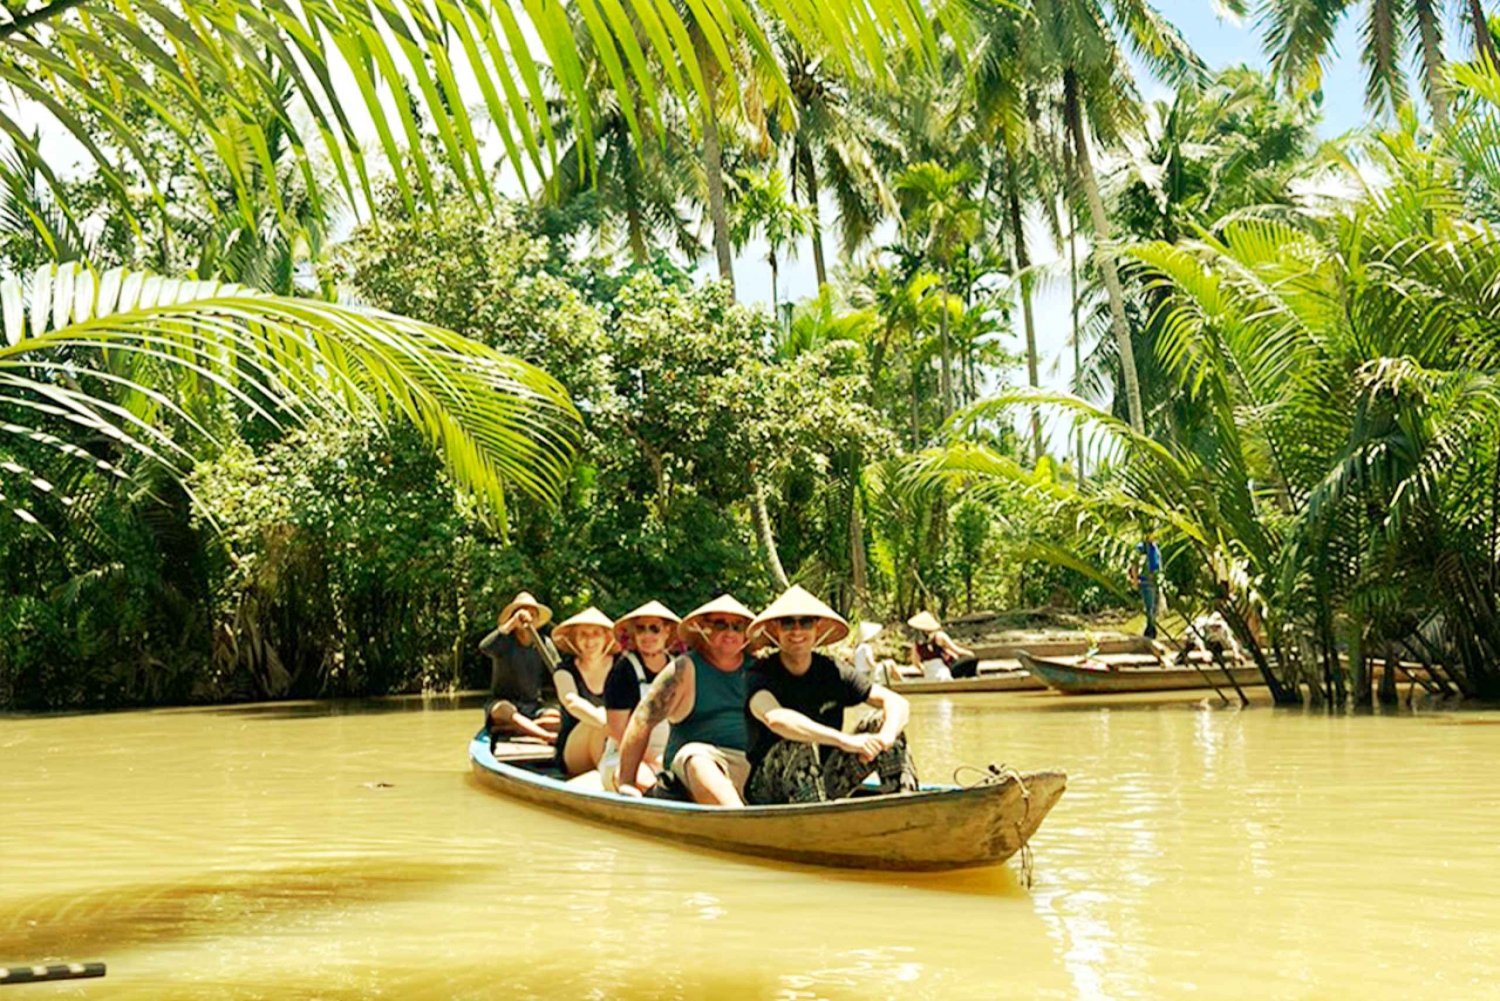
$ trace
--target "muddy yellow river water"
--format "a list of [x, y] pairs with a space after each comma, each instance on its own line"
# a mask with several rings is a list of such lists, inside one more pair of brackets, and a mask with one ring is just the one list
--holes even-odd
[[925, 779], [947, 778], [964, 761], [1067, 769], [1071, 787], [1035, 839], [1034, 886], [1023, 887], [1016, 866], [930, 877], [848, 874], [744, 861], [609, 831], [509, 802], [472, 784], [463, 753], [478, 711], [446, 699], [353, 706], [264, 706], [0, 720], [0, 961], [105, 960], [104, 981], [0, 988], [1, 1001], [35, 998], [996, 998], [1500, 998], [1500, 712], [1433, 709], [1395, 716], [1337, 717], [1267, 709], [1217, 710], [1192, 697], [1164, 704], [1019, 694], [918, 699], [911, 730]]

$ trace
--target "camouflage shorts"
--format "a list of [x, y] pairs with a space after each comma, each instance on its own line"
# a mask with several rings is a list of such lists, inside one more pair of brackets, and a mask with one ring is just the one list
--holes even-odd
[[[782, 739], [773, 744], [750, 777], [746, 790], [748, 802], [760, 805], [820, 802], [848, 797], [872, 772], [879, 774], [882, 792], [915, 791], [918, 782], [903, 733], [891, 747], [870, 762], [862, 762], [858, 755], [841, 750]], [[875, 713], [865, 717], [855, 728], [856, 733], [875, 733], [883, 724], [883, 714]]]

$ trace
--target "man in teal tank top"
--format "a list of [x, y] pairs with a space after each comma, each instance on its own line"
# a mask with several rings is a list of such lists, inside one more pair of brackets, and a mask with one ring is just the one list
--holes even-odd
[[[665, 719], [671, 726], [665, 760], [698, 804], [742, 807], [744, 786], [750, 770], [748, 761], [747, 676], [746, 630], [755, 615], [731, 596], [724, 595], [698, 608], [683, 619], [678, 629], [694, 648], [660, 672], [630, 718], [621, 746], [619, 776], [635, 776], [652, 729]], [[637, 784], [621, 781], [619, 791], [626, 796], [640, 796], [643, 791]]]

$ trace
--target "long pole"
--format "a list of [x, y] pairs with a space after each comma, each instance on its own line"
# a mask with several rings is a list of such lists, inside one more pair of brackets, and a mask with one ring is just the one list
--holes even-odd
[[5, 967], [0, 965], [0, 985], [44, 982], [104, 977], [106, 973], [106, 964], [101, 962], [77, 963]]

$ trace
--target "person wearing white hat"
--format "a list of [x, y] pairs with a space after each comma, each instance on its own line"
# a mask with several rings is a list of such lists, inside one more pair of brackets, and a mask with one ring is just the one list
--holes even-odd
[[485, 730], [491, 734], [491, 743], [504, 736], [525, 736], [551, 743], [555, 741], [561, 721], [556, 708], [543, 707], [544, 689], [550, 676], [550, 667], [558, 662], [558, 656], [549, 639], [538, 632], [552, 617], [551, 609], [537, 601], [529, 592], [521, 591], [499, 614], [497, 627], [480, 642], [479, 649], [492, 659], [491, 696], [485, 706]]
[[943, 629], [939, 620], [928, 611], [924, 610], [912, 616], [906, 623], [916, 634], [925, 633], [927, 639], [916, 638], [911, 647], [911, 663], [920, 670], [926, 679], [943, 681], [976, 676], [978, 663], [973, 651], [956, 643]]
[[876, 622], [866, 621], [860, 623], [858, 630], [858, 642], [853, 651], [853, 661], [856, 672], [874, 682], [882, 684], [888, 683], [884, 670], [877, 662], [872, 644], [873, 639], [883, 631], [883, 624]]
[[604, 752], [606, 737], [606, 718], [604, 706], [604, 688], [615, 648], [614, 623], [598, 609], [593, 606], [557, 625], [553, 631], [553, 641], [564, 656], [552, 675], [563, 712], [556, 745], [555, 763], [568, 778], [596, 769]]
[[[605, 683], [604, 702], [608, 738], [599, 766], [601, 783], [606, 790], [616, 791], [621, 744], [631, 714], [649, 689], [650, 684], [672, 660], [669, 648], [681, 618], [661, 602], [652, 600], [623, 616], [615, 622], [617, 640], [624, 651], [616, 657]], [[663, 759], [671, 724], [663, 721], [651, 731], [642, 763], [639, 767], [637, 785], [647, 787], [654, 783], [656, 773], [664, 767]]]
[[680, 623], [680, 631], [693, 648], [661, 671], [631, 716], [622, 741], [618, 791], [627, 796], [642, 796], [639, 772], [651, 732], [663, 721], [671, 723], [665, 758], [671, 772], [698, 804], [742, 807], [744, 785], [750, 771], [746, 753], [749, 737], [746, 715], [748, 656], [746, 630], [755, 615], [730, 595], [722, 595], [692, 611]]
[[[770, 639], [778, 649], [751, 668], [748, 705], [753, 721], [749, 757], [752, 769], [747, 786], [748, 801], [757, 804], [813, 802], [842, 798], [854, 792], [872, 772], [880, 774], [880, 792], [916, 791], [918, 785], [903, 732], [910, 715], [905, 698], [815, 649], [842, 640], [849, 632], [848, 624], [826, 604], [795, 584], [760, 614], [751, 625], [751, 636]], [[863, 718], [853, 733], [844, 732], [846, 709], [867, 704], [878, 711]]]

